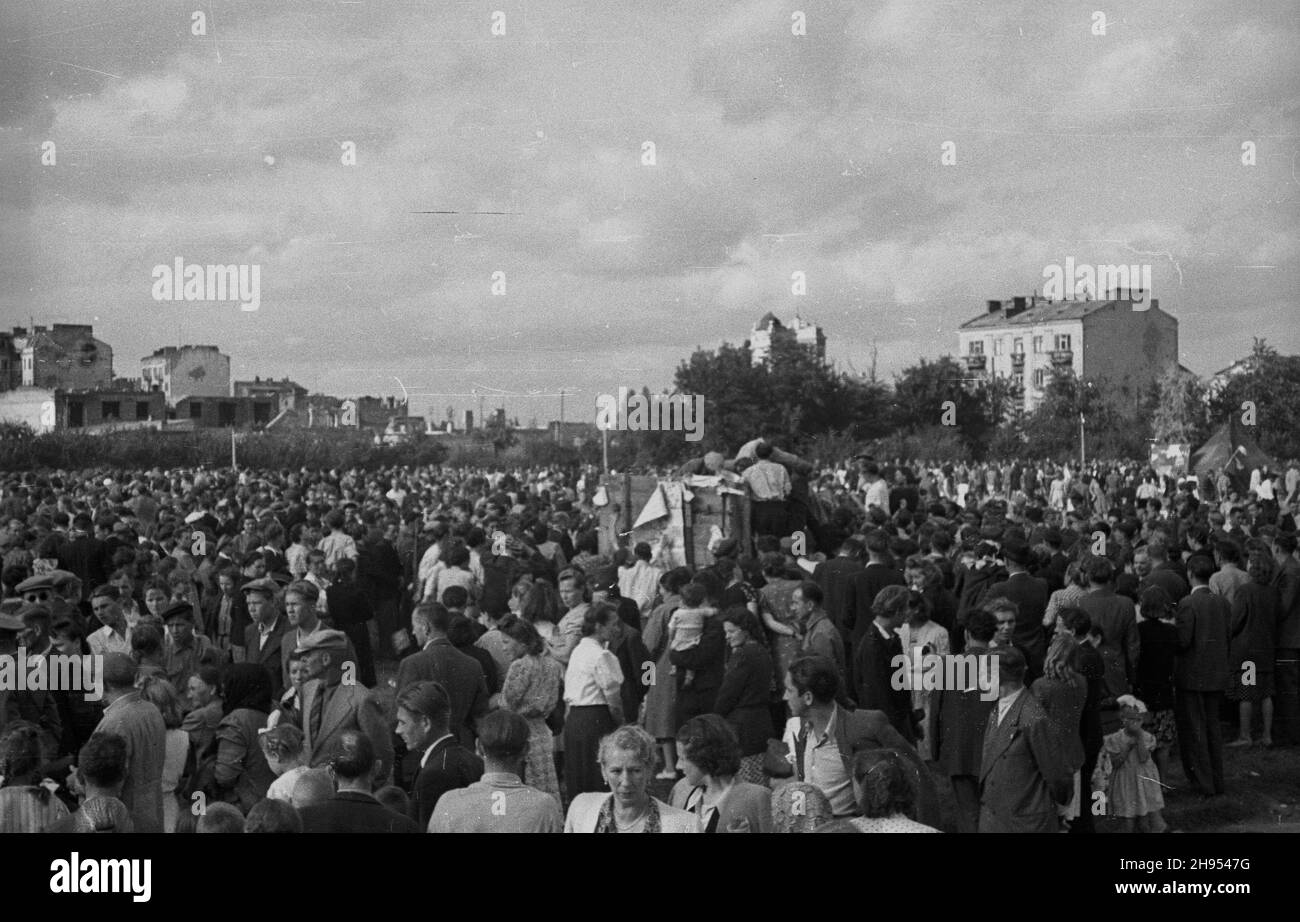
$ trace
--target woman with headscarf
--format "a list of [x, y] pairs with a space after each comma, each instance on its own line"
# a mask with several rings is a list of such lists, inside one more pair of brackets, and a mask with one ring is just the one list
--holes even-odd
[[271, 705], [272, 687], [269, 673], [259, 664], [241, 663], [230, 666], [223, 678], [221, 694], [223, 717], [216, 734], [216, 762], [214, 772], [215, 785], [224, 800], [236, 804], [245, 812], [264, 797], [275, 776], [268, 764], [258, 739], [258, 731], [266, 724]]

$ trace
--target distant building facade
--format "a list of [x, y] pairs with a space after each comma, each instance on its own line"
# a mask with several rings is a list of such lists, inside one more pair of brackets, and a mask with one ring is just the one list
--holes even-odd
[[17, 327], [0, 337], [0, 389], [31, 387], [50, 389], [90, 389], [113, 385], [113, 350], [108, 344], [94, 336], [92, 326], [88, 324], [56, 324], [51, 326]]
[[751, 332], [750, 345], [752, 363], [756, 366], [765, 363], [769, 360], [774, 344], [781, 341], [795, 343], [809, 349], [819, 359], [825, 359], [826, 336], [820, 327], [808, 322], [797, 316], [790, 324], [784, 324], [770, 311], [760, 319]]
[[186, 345], [178, 347], [164, 347], [141, 359], [141, 378], [147, 390], [157, 390], [164, 394], [167, 403], [174, 406], [176, 402], [188, 396], [209, 397], [221, 397], [230, 395], [230, 357], [220, 352], [218, 347], [210, 345]]
[[255, 396], [185, 397], [178, 401], [171, 415], [172, 419], [179, 423], [186, 423], [194, 428], [255, 427], [265, 427], [281, 412], [276, 395]]
[[1046, 300], [1036, 296], [987, 301], [985, 312], [959, 326], [959, 357], [971, 379], [993, 376], [1006, 377], [1023, 387], [1025, 410], [1032, 410], [1041, 399], [1044, 388], [1054, 369], [1071, 369], [1078, 378], [1140, 387], [1157, 379], [1166, 369], [1179, 365], [1178, 322], [1144, 292], [1117, 292], [1108, 300]]
[[278, 403], [274, 416], [284, 409], [298, 411], [304, 409], [308, 390], [286, 378], [280, 380], [255, 378], [251, 381], [234, 381], [231, 396], [242, 398], [272, 398]]

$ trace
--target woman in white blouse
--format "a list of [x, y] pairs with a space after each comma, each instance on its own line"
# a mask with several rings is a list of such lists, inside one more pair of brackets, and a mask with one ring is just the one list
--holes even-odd
[[625, 725], [599, 740], [599, 764], [610, 793], [587, 792], [574, 798], [566, 815], [565, 833], [695, 833], [700, 830], [696, 815], [668, 805], [649, 795], [648, 786], [654, 771], [657, 741], [640, 726]]
[[579, 794], [603, 790], [604, 783], [598, 759], [600, 740], [625, 721], [620, 694], [624, 677], [616, 656], [607, 649], [612, 624], [618, 618], [616, 608], [606, 602], [588, 607], [581, 626], [581, 638], [571, 654], [565, 676], [564, 699], [568, 707], [563, 734], [565, 757], [565, 785], [570, 802]]

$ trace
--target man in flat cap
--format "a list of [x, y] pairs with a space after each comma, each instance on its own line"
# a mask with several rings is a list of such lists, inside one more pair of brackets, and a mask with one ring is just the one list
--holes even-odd
[[163, 833], [163, 808], [162, 779], [166, 748], [166, 729], [161, 712], [135, 689], [136, 665], [129, 655], [111, 652], [103, 658], [102, 675], [106, 711], [95, 732], [117, 733], [127, 741], [127, 771], [120, 800], [131, 812], [135, 832]]
[[311, 768], [326, 765], [339, 754], [343, 735], [348, 730], [360, 731], [369, 738], [374, 747], [376, 762], [373, 775], [376, 787], [382, 787], [391, 773], [393, 762], [392, 733], [378, 699], [357, 681], [358, 666], [354, 659], [348, 659], [349, 640], [342, 631], [326, 629], [312, 634], [298, 644], [297, 650], [303, 654], [309, 677], [303, 688], [299, 719]]

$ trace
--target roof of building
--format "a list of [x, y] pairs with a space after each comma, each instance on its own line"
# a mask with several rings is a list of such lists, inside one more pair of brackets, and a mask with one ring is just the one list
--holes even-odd
[[221, 352], [219, 347], [214, 345], [188, 344], [181, 346], [166, 346], [158, 349], [148, 356], [142, 357], [142, 361], [154, 358], [165, 357], [173, 355], [185, 350], [196, 350]]
[[760, 318], [754, 329], [759, 330], [769, 328], [773, 326], [780, 327], [784, 326], [781, 322], [773, 313], [769, 311], [764, 316]]
[[[1114, 300], [1064, 300], [1054, 301], [1026, 299], [1026, 308], [1007, 318], [1007, 309], [1014, 306], [1013, 299], [1003, 300], [1001, 309], [977, 316], [961, 324], [959, 329], [986, 329], [1013, 326], [1028, 326], [1045, 323], [1081, 319], [1091, 314], [1116, 304], [1127, 304], [1131, 302]], [[1153, 302], [1151, 308], [1159, 310], [1157, 304]]]

